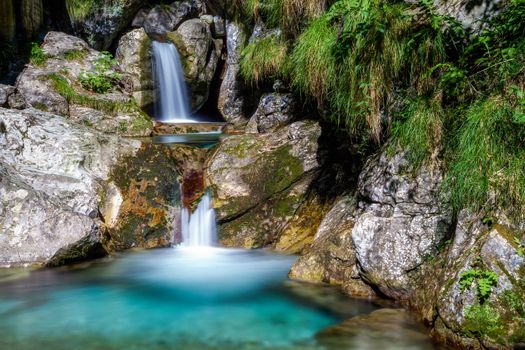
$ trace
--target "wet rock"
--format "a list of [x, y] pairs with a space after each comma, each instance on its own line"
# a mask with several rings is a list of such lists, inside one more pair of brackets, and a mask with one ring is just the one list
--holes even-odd
[[318, 139], [321, 131], [318, 124], [310, 121], [295, 123], [273, 134], [232, 136], [225, 139], [212, 154], [206, 166], [206, 183], [214, 192], [214, 201], [221, 226], [221, 242], [228, 246], [259, 247], [275, 243], [297, 209], [305, 200], [309, 187], [320, 165], [317, 160]]
[[240, 127], [244, 126], [247, 122], [244, 111], [245, 105], [245, 98], [243, 92], [244, 86], [240, 74], [240, 62], [241, 52], [244, 46], [246, 39], [244, 34], [239, 25], [233, 22], [227, 21], [226, 26], [226, 47], [227, 55], [225, 71], [219, 94], [218, 108], [225, 120]]
[[[163, 157], [164, 152], [137, 141], [105, 135], [74, 123], [62, 117], [30, 109], [21, 111], [0, 109], [0, 178], [0, 266], [42, 263], [56, 265], [99, 256], [103, 251], [127, 246], [149, 247], [164, 244], [170, 240], [171, 234], [166, 220], [170, 201], [178, 192], [172, 188], [176, 176], [167, 165], [173, 162], [169, 156]], [[128, 214], [133, 212], [132, 223]], [[155, 171], [155, 164], [162, 168]], [[170, 180], [159, 184], [155, 181]], [[133, 228], [126, 232], [125, 227]]]
[[130, 75], [131, 80], [133, 84], [133, 95], [140, 107], [146, 107], [150, 105], [154, 102], [154, 84], [152, 70], [151, 40], [146, 34], [143, 28], [130, 31], [120, 38], [115, 58], [116, 57], [122, 70]]
[[338, 201], [326, 215], [318, 227], [313, 244], [309, 250], [294, 263], [289, 274], [290, 278], [297, 280], [313, 282], [323, 282], [339, 286], [347, 293], [356, 296], [371, 296], [375, 295], [371, 288], [362, 282], [359, 275], [355, 250], [352, 239], [352, 229], [354, 225], [353, 213], [356, 207], [350, 198], [344, 197]]
[[135, 16], [132, 22], [132, 27], [138, 28], [143, 27], [150, 9], [145, 7], [140, 9]]
[[67, 0], [66, 3], [71, 9], [69, 12], [72, 26], [76, 34], [88, 42], [91, 47], [98, 50], [106, 50], [111, 46], [114, 41], [128, 26], [138, 10], [143, 4], [143, 0], [122, 0], [93, 2], [88, 12], [85, 16], [79, 17], [75, 13], [77, 4], [73, 1]]
[[110, 91], [104, 94], [100, 94], [85, 90], [80, 83], [79, 76], [86, 71], [93, 71], [94, 62], [100, 57], [100, 53], [90, 48], [87, 43], [78, 38], [59, 32], [48, 32], [41, 47], [47, 59], [42, 65], [29, 64], [17, 79], [16, 87], [25, 104], [38, 109], [60, 115], [67, 116], [81, 124], [87, 125], [104, 132], [129, 136], [145, 136], [151, 133], [152, 123], [147, 116], [142, 112], [125, 84], [131, 78], [126, 74], [122, 72], [121, 85], [112, 87]]
[[273, 131], [280, 126], [288, 124], [292, 121], [295, 116], [294, 111], [295, 113], [296, 102], [292, 94], [283, 94], [271, 93], [262, 96], [257, 109], [247, 125], [246, 132], [264, 133]]
[[475, 2], [467, 2], [459, 0], [448, 1], [442, 0], [437, 0], [435, 3], [437, 12], [442, 15], [446, 15], [456, 19], [467, 29], [474, 32], [480, 29], [483, 20], [493, 17], [501, 11], [507, 3], [505, 0], [490, 0]]
[[162, 5], [155, 6], [148, 14], [145, 18], [143, 24], [146, 33], [151, 36], [158, 36], [163, 37], [169, 32], [175, 31], [181, 23], [186, 20], [197, 17], [204, 12], [204, 6], [200, 0], [186, 0], [184, 1], [177, 1], [168, 6]]
[[218, 39], [213, 39], [211, 32], [210, 25], [205, 21], [201, 19], [192, 19], [182, 23], [176, 32], [168, 33], [168, 38], [176, 45], [179, 52], [185, 73], [186, 80], [190, 89], [192, 105], [194, 112], [204, 105], [208, 98], [210, 85], [215, 73], [218, 64], [222, 49], [222, 40]]

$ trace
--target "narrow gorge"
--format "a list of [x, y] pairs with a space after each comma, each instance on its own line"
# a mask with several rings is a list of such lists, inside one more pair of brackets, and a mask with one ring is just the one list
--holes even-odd
[[219, 350], [460, 349], [525, 349], [525, 2], [521, 0], [446, 1], [344, 0], [0, 0], [0, 345], [0, 349], [34, 350], [88, 349]]

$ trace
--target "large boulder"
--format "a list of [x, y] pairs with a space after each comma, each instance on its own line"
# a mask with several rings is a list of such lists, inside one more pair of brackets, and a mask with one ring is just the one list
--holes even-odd
[[[175, 180], [176, 172], [169, 168], [173, 162], [166, 152], [136, 141], [102, 134], [58, 116], [31, 109], [20, 111], [0, 109], [0, 145], [3, 150], [0, 154], [0, 265], [15, 265], [41, 263], [56, 265], [99, 256], [109, 250], [135, 246], [149, 247], [168, 244], [171, 239], [171, 230], [167, 218], [169, 205], [176, 205], [177, 188]], [[142, 215], [127, 215], [134, 210], [139, 210]], [[124, 228], [130, 227], [131, 235]]]
[[[251, 134], [227, 137], [212, 154], [206, 165], [206, 183], [212, 190], [220, 227], [220, 238], [223, 245], [249, 248], [266, 246], [276, 244], [300, 206], [306, 202], [309, 188], [319, 170], [320, 165], [317, 158], [318, 142], [321, 130], [317, 123], [310, 121], [293, 123], [273, 134]], [[290, 247], [294, 246], [293, 242], [287, 242]]]
[[205, 9], [205, 5], [199, 0], [185, 0], [183, 1], [176, 1], [169, 5], [158, 5], [154, 7], [146, 14], [145, 13], [143, 20], [139, 17], [134, 20], [134, 25], [139, 26], [143, 26], [147, 34], [153, 37], [163, 37], [169, 32], [176, 30], [182, 22], [192, 18], [194, 18], [204, 13]]
[[219, 93], [218, 108], [225, 120], [235, 125], [244, 126], [247, 122], [245, 114], [245, 98], [243, 94], [244, 86], [240, 73], [240, 66], [241, 52], [246, 42], [246, 38], [240, 25], [234, 22], [228, 21], [226, 25], [226, 48], [227, 54], [225, 71]]
[[402, 152], [392, 156], [382, 153], [372, 158], [368, 161], [359, 177], [358, 190], [360, 198], [354, 227], [352, 231], [352, 237], [362, 276], [369, 283], [376, 286], [381, 292], [390, 297], [400, 299], [406, 298], [417, 286], [416, 280], [410, 278], [410, 274], [427, 260], [437, 254], [441, 245], [446, 241], [452, 220], [452, 215], [439, 196], [442, 174], [439, 165], [422, 167], [415, 170]]
[[71, 23], [76, 35], [80, 36], [88, 42], [90, 46], [98, 50], [106, 50], [111, 46], [113, 42], [129, 25], [136, 13], [143, 4], [143, 0], [116, 0], [90, 1], [82, 8], [73, 0], [66, 0], [66, 4]]
[[117, 67], [113, 68], [122, 76], [118, 85], [113, 86], [109, 92], [103, 94], [90, 92], [84, 89], [79, 79], [83, 73], [93, 71], [96, 61], [101, 57], [99, 52], [92, 49], [81, 39], [59, 32], [49, 32], [46, 36], [41, 48], [45, 57], [44, 62], [29, 64], [19, 76], [16, 83], [16, 88], [27, 105], [41, 110], [68, 117], [81, 124], [88, 125], [102, 132], [131, 136], [145, 136], [151, 133], [152, 123], [148, 116], [138, 107], [126, 83], [130, 78]]
[[198, 18], [186, 21], [181, 24], [177, 31], [168, 33], [168, 38], [176, 45], [180, 55], [184, 70], [186, 79], [191, 93], [191, 103], [194, 111], [202, 107], [209, 97], [209, 93], [210, 85], [215, 75], [219, 60], [221, 55], [223, 43], [221, 39], [213, 39], [210, 24], [204, 20]]
[[129, 75], [133, 84], [133, 95], [140, 107], [146, 107], [150, 105], [154, 102], [154, 82], [152, 68], [151, 40], [142, 28], [131, 31], [122, 36], [119, 42], [116, 53], [116, 57], [122, 70]]

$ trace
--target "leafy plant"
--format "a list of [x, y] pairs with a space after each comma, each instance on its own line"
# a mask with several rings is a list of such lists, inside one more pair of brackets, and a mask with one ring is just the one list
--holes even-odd
[[109, 52], [101, 52], [93, 64], [94, 69], [90, 71], [82, 71], [79, 76], [79, 81], [85, 89], [98, 93], [105, 93], [112, 89], [122, 78], [121, 74], [115, 71], [113, 67], [117, 65], [117, 61], [113, 58]]
[[504, 330], [499, 313], [487, 304], [482, 305], [478, 304], [475, 304], [465, 310], [465, 320], [463, 324], [463, 332], [470, 337], [477, 337], [481, 338], [487, 336], [494, 339], [501, 335]]
[[42, 49], [38, 43], [34, 42], [31, 43], [30, 60], [31, 64], [38, 66], [41, 66], [45, 64], [47, 60], [47, 57]]
[[518, 256], [523, 257], [524, 257], [524, 254], [525, 246], [520, 240], [518, 237], [514, 237], [514, 244], [516, 245], [516, 249]]
[[280, 77], [284, 75], [285, 67], [287, 56], [287, 48], [286, 44], [279, 35], [270, 35], [266, 37], [255, 41], [249, 44], [242, 52], [240, 66], [242, 75], [247, 82], [261, 83], [266, 79], [276, 77]]
[[459, 284], [460, 286], [460, 290], [463, 291], [470, 288], [474, 282], [476, 284], [478, 301], [482, 304], [490, 297], [493, 288], [497, 285], [499, 277], [495, 272], [491, 271], [484, 270], [476, 268], [477, 269], [470, 269], [463, 272], [460, 276]]

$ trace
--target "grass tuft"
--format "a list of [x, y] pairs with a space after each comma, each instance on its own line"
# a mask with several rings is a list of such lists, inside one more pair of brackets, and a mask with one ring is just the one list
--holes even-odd
[[247, 45], [241, 54], [241, 60], [240, 64], [242, 77], [248, 82], [257, 84], [272, 78], [282, 77], [285, 73], [285, 66], [287, 58], [287, 48], [286, 44], [279, 35], [270, 35], [266, 37], [255, 41]]

